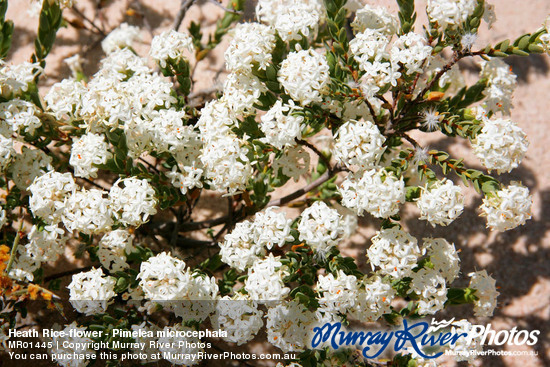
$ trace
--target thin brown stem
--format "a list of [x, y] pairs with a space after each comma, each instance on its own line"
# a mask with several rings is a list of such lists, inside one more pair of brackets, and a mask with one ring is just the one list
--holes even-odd
[[194, 1], [195, 0], [182, 0], [180, 6], [179, 10], [177, 14], [173, 25], [173, 29], [177, 31], [178, 31], [183, 20], [189, 8], [193, 5]]

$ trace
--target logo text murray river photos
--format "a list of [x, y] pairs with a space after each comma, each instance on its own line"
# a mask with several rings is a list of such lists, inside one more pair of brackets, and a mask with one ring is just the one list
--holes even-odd
[[342, 329], [342, 323], [327, 323], [320, 327], [314, 327], [311, 345], [314, 349], [324, 343], [328, 343], [335, 350], [343, 346], [355, 346], [362, 349], [362, 355], [366, 358], [376, 358], [385, 351], [393, 341], [393, 349], [397, 352], [406, 347], [411, 348], [423, 358], [432, 359], [443, 355], [443, 351], [430, 355], [426, 355], [423, 350], [426, 347], [441, 347], [454, 344], [461, 338], [465, 338], [468, 345], [474, 338], [481, 338], [481, 346], [489, 336], [489, 344], [501, 345], [505, 343], [517, 345], [525, 344], [530, 345], [536, 344], [540, 331], [536, 330], [529, 332], [523, 330], [518, 332], [515, 327], [512, 331], [502, 330], [497, 333], [491, 329], [491, 323], [486, 326], [474, 325], [470, 333], [458, 333], [447, 331], [435, 333], [427, 322], [419, 322], [412, 325], [403, 319], [403, 328], [399, 330], [387, 331], [347, 331]]

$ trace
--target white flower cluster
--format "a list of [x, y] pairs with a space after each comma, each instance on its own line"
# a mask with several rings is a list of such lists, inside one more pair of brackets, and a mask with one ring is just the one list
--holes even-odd
[[109, 304], [112, 303], [112, 298], [116, 295], [114, 291], [115, 282], [115, 278], [108, 276], [104, 276], [102, 268], [94, 269], [87, 272], [83, 272], [73, 275], [72, 280], [67, 288], [70, 290], [70, 301], [72, 305], [78, 312], [90, 315], [105, 312]]
[[330, 81], [329, 68], [328, 64], [324, 56], [310, 49], [289, 53], [287, 57], [281, 64], [278, 74], [278, 81], [283, 87], [285, 91], [294, 101], [298, 102], [303, 106], [322, 101], [322, 95], [326, 93], [328, 85]]
[[264, 325], [262, 320], [263, 312], [258, 309], [257, 303], [251, 300], [239, 293], [232, 297], [225, 296], [217, 302], [216, 311], [210, 318], [213, 328], [226, 331], [228, 335], [223, 340], [241, 345], [253, 339], [254, 337]]
[[397, 32], [398, 26], [398, 21], [396, 17], [388, 11], [385, 7], [366, 4], [365, 6], [357, 11], [352, 26], [353, 30], [358, 34], [364, 32], [368, 29], [372, 29], [388, 36], [392, 36]]
[[471, 278], [469, 286], [470, 288], [477, 289], [475, 295], [478, 299], [474, 305], [474, 314], [478, 317], [485, 317], [492, 316], [497, 303], [497, 298], [500, 293], [496, 289], [496, 281], [492, 277], [488, 275], [486, 269], [468, 274]]
[[423, 188], [420, 196], [416, 202], [420, 212], [420, 219], [428, 221], [434, 228], [436, 224], [444, 226], [448, 225], [462, 214], [464, 207], [464, 197], [461, 192], [461, 188], [449, 180], [443, 179], [429, 185], [428, 184]]
[[418, 313], [422, 315], [434, 314], [442, 310], [447, 299], [447, 289], [445, 279], [437, 269], [423, 268], [415, 272], [412, 272], [410, 276], [412, 279], [409, 293], [414, 293], [419, 296], [418, 305]]
[[284, 302], [268, 309], [266, 324], [267, 338], [269, 342], [280, 349], [284, 352], [302, 351], [309, 347], [311, 339], [311, 334], [315, 320], [315, 315], [302, 304], [295, 300], [288, 302]]
[[138, 226], [148, 221], [150, 215], [156, 214], [156, 210], [157, 200], [155, 196], [155, 191], [146, 179], [138, 179], [134, 177], [129, 177], [124, 179], [120, 179], [115, 182], [111, 188], [109, 194], [110, 206], [114, 216], [120, 223], [131, 226]]
[[174, 30], [170, 30], [162, 33], [154, 37], [151, 42], [151, 46], [149, 56], [163, 68], [165, 68], [169, 59], [176, 61], [176, 62], [184, 57], [184, 50], [193, 51], [193, 42], [190, 36], [184, 33], [178, 32]]
[[284, 285], [283, 278], [288, 275], [284, 270], [280, 261], [280, 257], [274, 257], [271, 253], [263, 260], [258, 259], [254, 263], [248, 270], [248, 277], [245, 281], [244, 289], [248, 292], [250, 299], [263, 303], [268, 301], [281, 300], [290, 292], [289, 288]]
[[128, 230], [122, 229], [118, 229], [108, 233], [100, 239], [97, 255], [103, 267], [114, 272], [123, 270], [129, 267], [129, 266], [126, 260], [127, 255], [128, 255], [134, 251], [133, 240], [133, 235]]
[[[82, 367], [88, 365], [92, 357], [97, 352], [90, 347], [93, 340], [87, 337], [79, 337], [78, 334], [82, 334], [87, 331], [85, 327], [78, 327], [77, 322], [72, 322], [71, 324], [66, 326], [62, 331], [63, 333], [56, 334], [52, 339], [53, 348], [51, 350], [52, 355], [55, 356], [55, 360], [60, 366], [67, 367]], [[77, 350], [68, 346], [77, 345], [82, 346]], [[73, 358], [75, 353], [78, 358]]]
[[257, 77], [251, 74], [245, 73], [231, 73], [228, 76], [224, 84], [224, 93], [222, 98], [235, 116], [247, 116], [251, 114], [255, 111], [254, 104], [258, 102], [260, 95], [267, 90]]
[[529, 189], [514, 181], [507, 187], [495, 192], [488, 193], [483, 200], [483, 203], [480, 208], [483, 216], [487, 217], [487, 227], [502, 232], [512, 229], [524, 224], [527, 220], [531, 218], [531, 213], [532, 197], [529, 193]]
[[411, 75], [415, 73], [422, 73], [425, 62], [430, 56], [432, 51], [432, 47], [428, 45], [425, 36], [410, 32], [399, 37], [392, 46], [391, 51], [391, 60], [393, 65], [401, 65], [405, 70], [407, 75]]
[[319, 311], [326, 313], [335, 314], [339, 313], [346, 315], [356, 304], [358, 290], [360, 285], [356, 277], [352, 275], [347, 275], [341, 270], [339, 270], [336, 277], [331, 273], [327, 275], [320, 275], [317, 282], [316, 289], [320, 296], [318, 297], [319, 307]]
[[28, 190], [29, 186], [34, 180], [36, 178], [53, 169], [52, 164], [52, 157], [41, 150], [37, 149], [31, 149], [26, 146], [23, 146], [20, 154], [16, 154], [9, 168], [9, 171], [16, 186], [21, 190]]
[[338, 161], [349, 167], [353, 165], [359, 166], [362, 169], [366, 169], [371, 168], [377, 164], [384, 150], [385, 137], [380, 132], [376, 125], [372, 122], [367, 120], [361, 120], [359, 121], [348, 121], [339, 128], [335, 136], [335, 140], [333, 150], [333, 154]]
[[495, 119], [484, 119], [482, 130], [472, 142], [473, 152], [488, 170], [495, 170], [499, 173], [504, 172], [509, 172], [513, 169], [518, 167], [524, 157], [529, 145], [524, 132], [517, 124], [508, 119], [497, 118]]
[[443, 238], [423, 238], [423, 247], [426, 251], [435, 270], [439, 271], [449, 284], [458, 277], [460, 270], [459, 259], [457, 251], [453, 243], [451, 244]]
[[512, 95], [517, 85], [516, 76], [511, 70], [510, 66], [500, 59], [496, 58], [493, 58], [489, 61], [484, 61], [482, 64], [482, 69], [480, 73], [480, 79], [487, 79], [487, 86], [484, 90], [483, 93], [486, 98], [484, 100], [484, 105], [488, 111], [496, 112], [499, 111], [506, 115], [510, 115], [510, 111], [512, 107]]
[[259, 69], [264, 70], [271, 61], [272, 53], [276, 43], [275, 31], [272, 27], [256, 23], [244, 23], [236, 26], [234, 30], [233, 38], [224, 54], [226, 64], [226, 68], [230, 71], [235, 72], [251, 73], [253, 67], [257, 65]]
[[38, 62], [34, 63], [24, 62], [17, 64], [6, 64], [4, 61], [0, 60], [0, 86], [1, 96], [7, 98], [11, 96], [17, 96], [24, 92], [28, 91], [29, 85], [34, 82], [35, 77], [42, 73], [43, 69]]
[[342, 183], [339, 191], [342, 196], [342, 205], [354, 211], [360, 216], [366, 211], [376, 217], [387, 218], [396, 214], [399, 212], [399, 205], [405, 202], [405, 186], [402, 178], [397, 179], [393, 173], [382, 169], [371, 169], [355, 173], [350, 173]]
[[51, 171], [35, 179], [31, 186], [28, 189], [31, 194], [29, 200], [29, 207], [35, 217], [39, 217], [49, 223], [57, 223], [61, 220], [61, 216], [64, 209], [64, 203], [66, 198], [71, 194], [76, 191], [77, 187], [73, 177], [70, 173], [60, 173]]
[[129, 25], [126, 23], [122, 23], [119, 27], [110, 32], [101, 44], [103, 50], [106, 54], [110, 54], [118, 49], [120, 49], [128, 47], [132, 47], [133, 42], [139, 39], [140, 35], [140, 30], [138, 27]]
[[477, 4], [477, 0], [428, 0], [426, 10], [431, 22], [437, 23], [443, 29], [460, 27], [474, 11]]
[[16, 98], [8, 102], [0, 103], [0, 133], [6, 137], [12, 136], [12, 132], [22, 134], [25, 132], [31, 135], [35, 134], [35, 130], [41, 126], [42, 122], [36, 115], [38, 112], [38, 108], [32, 103]]
[[296, 145], [295, 139], [301, 139], [302, 135], [302, 131], [305, 127], [304, 121], [304, 117], [299, 115], [293, 114], [294, 111], [302, 109], [298, 106], [297, 107], [291, 99], [288, 104], [284, 103], [279, 99], [261, 118], [261, 122], [259, 126], [261, 130], [266, 136], [261, 140], [281, 150], [284, 146], [291, 147]]
[[329, 252], [332, 247], [336, 246], [343, 235], [343, 229], [340, 223], [342, 219], [341, 216], [336, 209], [329, 208], [327, 204], [321, 201], [317, 201], [302, 212], [300, 221], [298, 225], [299, 236], [299, 240], [304, 242], [308, 245], [322, 258]]
[[367, 257], [374, 271], [375, 267], [380, 267], [380, 274], [389, 275], [397, 279], [410, 275], [422, 253], [418, 246], [416, 238], [396, 227], [392, 227], [377, 232], [375, 236], [371, 239], [372, 244], [367, 250]]
[[74, 138], [69, 164], [74, 167], [74, 176], [87, 178], [91, 177], [96, 178], [98, 169], [95, 165], [101, 165], [106, 163], [112, 156], [109, 150], [109, 144], [105, 141], [105, 137], [102, 135], [88, 133], [79, 138]]
[[376, 275], [370, 278], [365, 277], [363, 281], [365, 286], [358, 291], [355, 307], [350, 311], [350, 315], [354, 318], [362, 322], [375, 322], [384, 314], [391, 312], [391, 303], [395, 297], [396, 292], [392, 287], [390, 281], [379, 276]]
[[64, 208], [62, 216], [62, 221], [67, 230], [71, 232], [75, 230], [87, 234], [101, 233], [109, 230], [114, 222], [112, 218], [111, 203], [105, 195], [105, 191], [94, 189], [82, 189], [72, 193], [64, 202]]
[[299, 146], [292, 147], [284, 148], [280, 155], [274, 159], [272, 165], [274, 172], [278, 173], [280, 169], [282, 174], [293, 179], [297, 182], [299, 180], [300, 176], [306, 174], [309, 170], [311, 158], [310, 154]]

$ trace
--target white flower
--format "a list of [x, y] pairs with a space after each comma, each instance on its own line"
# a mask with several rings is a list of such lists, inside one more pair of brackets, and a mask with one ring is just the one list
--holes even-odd
[[162, 353], [164, 359], [175, 365], [192, 366], [201, 362], [199, 356], [202, 351], [200, 338], [196, 337], [180, 336], [176, 334], [170, 334], [171, 331], [178, 331], [184, 333], [191, 333], [193, 329], [180, 325], [173, 327], [166, 326], [163, 330], [166, 335], [158, 338], [159, 351]]
[[430, 262], [434, 265], [434, 269], [439, 271], [447, 281], [449, 284], [458, 276], [460, 269], [459, 263], [460, 261], [454, 244], [451, 244], [443, 238], [423, 238], [423, 247], [427, 250], [427, 254], [430, 258]]
[[298, 225], [299, 236], [299, 240], [304, 242], [308, 245], [318, 254], [322, 257], [333, 247], [336, 245], [343, 235], [343, 231], [340, 223], [341, 217], [337, 210], [330, 208], [322, 201], [317, 201], [307, 208], [302, 212], [300, 221]]
[[474, 45], [477, 39], [477, 34], [473, 33], [467, 33], [463, 35], [461, 39], [461, 43], [464, 50], [468, 51], [472, 50], [471, 49]]
[[280, 154], [275, 154], [272, 165], [274, 172], [278, 173], [281, 169], [281, 173], [286, 176], [292, 178], [297, 182], [299, 180], [300, 176], [305, 174], [309, 171], [311, 158], [309, 153], [299, 146], [290, 147], [284, 148]]
[[74, 176], [87, 178], [91, 177], [96, 178], [98, 169], [95, 165], [104, 165], [112, 156], [109, 150], [109, 145], [105, 140], [105, 136], [89, 133], [78, 138], [74, 138], [70, 157], [69, 164], [74, 167]]
[[169, 253], [163, 252], [141, 263], [140, 267], [140, 271], [137, 278], [146, 298], [154, 301], [181, 300], [186, 296], [190, 285], [192, 276], [190, 272], [183, 261], [173, 257]]
[[270, 252], [269, 256], [262, 260], [257, 260], [248, 270], [248, 277], [245, 281], [244, 289], [248, 292], [250, 299], [263, 303], [267, 301], [280, 300], [286, 297], [290, 290], [290, 289], [284, 286], [283, 278], [288, 274], [281, 269], [282, 265], [280, 261], [280, 257], [274, 257]]
[[295, 104], [291, 99], [288, 104], [283, 104], [282, 100], [277, 100], [273, 106], [261, 117], [260, 129], [264, 133], [266, 137], [261, 139], [262, 141], [272, 145], [279, 149], [296, 145], [295, 139], [302, 139], [302, 130], [305, 128], [304, 117], [293, 113], [294, 111], [303, 109]]
[[224, 54], [227, 70], [234, 72], [251, 72], [254, 65], [258, 65], [259, 69], [264, 70], [271, 61], [272, 55], [271, 55], [276, 43], [275, 30], [271, 27], [256, 23], [244, 23], [235, 26], [233, 38]]
[[485, 119], [481, 131], [472, 142], [473, 151], [481, 162], [489, 171], [496, 170], [499, 174], [503, 172], [509, 172], [513, 169], [518, 167], [525, 155], [529, 144], [523, 131], [517, 124], [510, 120], [498, 118], [493, 120]]
[[223, 330], [227, 332], [227, 336], [223, 340], [241, 345], [248, 342], [253, 339], [263, 326], [262, 316], [263, 312], [259, 310], [257, 303], [247, 298], [248, 297], [238, 293], [236, 296], [231, 298], [226, 296], [217, 301], [216, 310], [215, 314], [210, 317], [214, 329]]
[[[77, 337], [77, 332], [81, 334], [88, 331], [85, 327], [78, 327], [76, 320], [62, 330], [63, 333], [56, 334], [52, 339], [52, 348], [50, 351], [52, 354], [52, 359], [54, 360], [60, 365], [64, 367], [80, 367], [88, 365], [92, 357], [96, 355], [96, 351], [91, 346], [93, 340], [87, 337]], [[80, 349], [76, 350], [71, 345], [78, 345]], [[78, 358], [73, 358], [75, 353]]]
[[129, 267], [125, 257], [134, 250], [133, 241], [133, 235], [128, 230], [118, 229], [108, 233], [100, 239], [97, 255], [102, 265], [107, 269], [114, 272], [123, 270]]
[[316, 37], [320, 21], [325, 12], [321, 13], [314, 2], [287, 2], [286, 6], [280, 7], [275, 15], [274, 21], [271, 25], [275, 28], [279, 36], [284, 42], [295, 41], [299, 41], [304, 37], [307, 39], [312, 40]]
[[438, 130], [441, 117], [438, 111], [434, 109], [427, 109], [421, 113], [422, 118], [422, 122], [421, 125], [429, 132]]
[[316, 102], [322, 102], [321, 94], [326, 94], [328, 85], [330, 81], [329, 68], [328, 64], [324, 56], [319, 54], [311, 49], [290, 53], [282, 63], [278, 73], [278, 81], [293, 100], [298, 102], [302, 105], [307, 105]]
[[62, 81], [53, 85], [52, 86], [44, 97], [48, 110], [52, 111], [53, 115], [58, 119], [66, 118], [70, 120], [74, 120], [81, 116], [82, 103], [82, 97], [86, 91], [86, 88], [82, 81], [77, 81], [73, 79], [63, 79]]
[[224, 242], [219, 244], [220, 248], [221, 261], [242, 272], [247, 268], [254, 264], [259, 258], [265, 254], [265, 250], [263, 245], [255, 241], [254, 236], [254, 224], [248, 221], [242, 221], [244, 222], [237, 223], [233, 231], [225, 236]]
[[245, 73], [230, 73], [227, 78], [224, 84], [224, 91], [223, 100], [227, 102], [228, 107], [229, 107], [235, 116], [247, 116], [253, 113], [255, 109], [253, 105], [258, 102], [261, 93], [265, 92], [266, 88], [256, 76]]
[[33, 225], [30, 231], [27, 235], [28, 243], [25, 245], [27, 254], [31, 255], [34, 260], [41, 262], [53, 262], [57, 260], [60, 255], [64, 253], [65, 249], [65, 245], [68, 239], [68, 237], [63, 229], [60, 228], [56, 225], [45, 226], [41, 231], [36, 225]]
[[361, 78], [361, 82], [360, 87], [364, 95], [368, 98], [373, 98], [381, 89], [390, 85], [396, 87], [398, 79], [401, 75], [398, 64], [383, 60], [379, 61], [376, 60], [371, 62], [366, 61], [361, 63], [360, 67], [364, 72], [364, 74]]
[[333, 153], [338, 162], [342, 163], [349, 167], [352, 165], [356, 165], [364, 169], [371, 168], [377, 164], [384, 150], [383, 145], [385, 141], [385, 137], [380, 132], [376, 125], [370, 121], [355, 121], [351, 120], [343, 124], [337, 131], [333, 149]]
[[31, 83], [34, 83], [34, 79], [43, 72], [43, 69], [38, 62], [34, 63], [24, 62], [17, 64], [7, 64], [0, 60], [0, 87], [1, 95], [7, 98], [14, 95], [19, 95], [23, 92], [27, 91]]
[[[32, 103], [17, 98], [11, 100], [8, 102], [0, 103], [0, 119], [3, 125], [5, 125], [15, 133], [21, 134], [26, 133], [33, 135], [36, 129], [42, 125], [41, 120], [36, 115], [39, 111], [37, 107]], [[1, 131], [5, 131], [4, 126]], [[7, 136], [12, 134], [4, 134]]]
[[154, 37], [151, 42], [151, 47], [149, 53], [150, 57], [163, 68], [165, 68], [169, 59], [171, 59], [177, 62], [184, 57], [184, 50], [193, 51], [193, 42], [190, 36], [184, 33], [178, 32], [174, 30], [170, 30], [162, 33]]
[[477, 317], [485, 317], [492, 316], [497, 303], [497, 298], [500, 293], [496, 289], [496, 281], [492, 277], [488, 275], [486, 269], [468, 274], [471, 279], [469, 286], [471, 288], [476, 289], [475, 296], [479, 298], [474, 304], [474, 315]]
[[171, 171], [166, 173], [167, 177], [170, 178], [172, 185], [180, 189], [181, 193], [185, 195], [188, 191], [194, 188], [202, 188], [203, 186], [201, 179], [204, 171], [200, 168], [195, 167], [195, 161], [191, 166], [173, 166]]
[[372, 322], [376, 321], [384, 314], [391, 313], [391, 301], [395, 298], [396, 292], [391, 286], [391, 283], [387, 280], [385, 280], [379, 276], [376, 276], [364, 279], [364, 287], [357, 292], [356, 297], [357, 297], [355, 305], [350, 311], [350, 315], [361, 322]]
[[412, 279], [411, 286], [409, 292], [417, 294], [420, 298], [418, 301], [418, 313], [422, 315], [432, 314], [432, 315], [443, 309], [447, 298], [447, 289], [445, 279], [437, 269], [422, 268], [416, 272], [412, 272], [410, 275]]
[[113, 214], [118, 221], [127, 226], [138, 226], [148, 221], [149, 217], [157, 212], [156, 208], [157, 202], [155, 195], [155, 191], [146, 179], [141, 180], [134, 177], [129, 177], [117, 180], [110, 189], [109, 197]]
[[6, 169], [15, 153], [14, 146], [14, 141], [9, 137], [3, 136], [5, 135], [0, 134], [0, 169], [2, 170]]
[[[457, 338], [455, 343], [450, 343], [448, 347], [456, 353], [455, 358], [457, 362], [466, 361], [471, 364], [473, 363], [475, 359], [483, 349], [483, 345], [481, 343], [481, 336], [474, 338], [465, 337]], [[465, 334], [469, 335], [474, 332], [473, 325], [465, 319], [457, 321], [454, 321], [451, 328], [451, 333], [456, 335]]]
[[340, 186], [339, 191], [342, 196], [342, 205], [355, 211], [357, 215], [362, 216], [365, 210], [374, 216], [382, 218], [387, 218], [398, 213], [400, 204], [405, 202], [405, 186], [402, 178], [397, 179], [393, 173], [382, 169], [373, 169], [349, 174]]
[[425, 36], [410, 32], [399, 37], [392, 46], [391, 51], [391, 60], [392, 64], [396, 64], [402, 65], [407, 75], [411, 75], [415, 73], [422, 73], [426, 61], [430, 56], [432, 52], [432, 47], [428, 45]]
[[65, 199], [65, 207], [62, 216], [63, 223], [69, 232], [76, 230], [83, 233], [88, 234], [102, 233], [109, 230], [113, 224], [112, 214], [109, 199], [104, 197], [105, 191], [94, 189], [87, 190], [84, 189], [74, 192]]
[[506, 115], [510, 115], [510, 111], [513, 106], [512, 103], [512, 99], [514, 91], [517, 86], [516, 75], [511, 71], [511, 67], [503, 61], [497, 58], [494, 58], [489, 61], [482, 61], [482, 69], [480, 73], [480, 79], [487, 79], [487, 86], [484, 90], [483, 93], [486, 98], [484, 100], [484, 105], [488, 111], [498, 112], [499, 111]]
[[105, 312], [109, 304], [112, 303], [112, 298], [116, 295], [114, 291], [115, 282], [115, 278], [108, 276], [104, 276], [102, 268], [94, 269], [87, 272], [82, 272], [72, 276], [72, 280], [67, 288], [71, 291], [69, 300], [75, 309], [79, 312], [87, 315], [91, 315]]
[[354, 58], [358, 63], [361, 70], [366, 70], [372, 61], [381, 61], [389, 56], [386, 50], [389, 42], [387, 35], [372, 29], [367, 29], [359, 33], [358, 33], [354, 39], [350, 41], [349, 45], [351, 53], [353, 54]]
[[480, 208], [483, 216], [487, 216], [487, 226], [494, 230], [501, 232], [512, 229], [524, 224], [531, 218], [531, 212], [532, 198], [527, 188], [516, 182], [512, 182], [509, 186], [501, 190], [489, 193], [486, 195]]
[[270, 207], [260, 212], [256, 213], [253, 229], [254, 231], [254, 242], [258, 245], [271, 249], [275, 245], [282, 247], [287, 242], [293, 241], [294, 237], [290, 233], [292, 220], [286, 218], [285, 212], [276, 212], [277, 207]]
[[280, 349], [284, 352], [298, 352], [307, 349], [310, 345], [313, 326], [315, 319], [315, 315], [303, 305], [295, 300], [282, 303], [268, 309], [266, 324], [267, 337], [269, 342]]
[[111, 53], [119, 48], [132, 47], [133, 42], [139, 38], [140, 29], [138, 27], [129, 25], [126, 23], [122, 23], [119, 27], [110, 32], [107, 36], [101, 43], [103, 51], [107, 54]]
[[41, 176], [37, 177], [29, 188], [30, 194], [29, 203], [29, 207], [35, 217], [39, 217], [50, 223], [58, 223], [65, 208], [64, 202], [67, 196], [76, 191], [77, 187], [71, 174], [67, 173], [62, 174], [54, 171], [51, 171]]
[[399, 278], [410, 275], [413, 267], [415, 267], [419, 258], [422, 254], [418, 246], [416, 238], [396, 227], [392, 227], [377, 232], [375, 236], [371, 239], [372, 244], [367, 250], [367, 257], [371, 265], [373, 270], [379, 266], [381, 274], [390, 275], [395, 278]]
[[287, 8], [291, 7], [299, 3], [307, 5], [310, 11], [317, 13], [322, 17], [319, 21], [320, 23], [324, 18], [326, 11], [322, 0], [302, 0], [298, 1], [292, 0], [258, 0], [256, 8], [256, 15], [259, 20], [272, 26], [274, 26], [280, 15], [285, 13]]
[[325, 312], [347, 314], [348, 311], [355, 306], [356, 300], [356, 295], [359, 289], [359, 283], [354, 275], [347, 275], [341, 270], [339, 270], [336, 277], [331, 273], [327, 275], [319, 275], [316, 287], [317, 291], [320, 295], [318, 299], [320, 309]]
[[434, 228], [436, 224], [444, 226], [448, 225], [462, 214], [464, 207], [464, 197], [461, 192], [461, 188], [449, 180], [444, 179], [422, 188], [421, 194], [416, 203], [420, 211], [420, 219], [428, 221]]
[[35, 149], [30, 149], [26, 146], [22, 146], [21, 154], [16, 154], [12, 162], [9, 167], [9, 171], [12, 175], [12, 179], [18, 188], [26, 191], [36, 177], [40, 176], [53, 169], [52, 164], [52, 157], [48, 155], [41, 150]]
[[428, 0], [426, 10], [431, 22], [436, 22], [442, 29], [460, 27], [474, 11], [477, 4], [477, 0]]
[[367, 4], [365, 6], [357, 11], [352, 26], [353, 30], [357, 33], [363, 32], [368, 29], [379, 31], [388, 37], [390, 37], [397, 32], [398, 26], [398, 19], [383, 6], [374, 6]]
[[81, 74], [83, 72], [82, 65], [82, 61], [81, 55], [77, 53], [70, 57], [63, 59], [64, 63], [68, 66], [72, 74], [72, 77], [76, 79], [77, 78], [79, 73]]

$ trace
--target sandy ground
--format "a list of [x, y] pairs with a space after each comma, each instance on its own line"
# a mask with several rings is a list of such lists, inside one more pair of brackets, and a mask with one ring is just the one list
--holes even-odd
[[[463, 280], [470, 271], [485, 269], [496, 279], [500, 289], [499, 306], [493, 318], [476, 320], [471, 318], [471, 309], [461, 308], [448, 310], [442, 317], [467, 317], [479, 323], [492, 323], [494, 329], [509, 329], [515, 326], [521, 329], [542, 331], [539, 343], [533, 347], [539, 356], [485, 357], [477, 361], [476, 365], [491, 366], [528, 366], [539, 367], [550, 366], [550, 231], [550, 223], [547, 218], [550, 214], [550, 152], [547, 148], [550, 143], [546, 108], [550, 94], [549, 59], [547, 55], [534, 55], [526, 58], [510, 57], [505, 60], [518, 76], [518, 87], [515, 94], [512, 118], [527, 132], [531, 145], [521, 167], [500, 177], [503, 182], [520, 181], [530, 188], [534, 198], [533, 219], [524, 226], [502, 234], [491, 233], [486, 229], [484, 220], [479, 218], [477, 209], [481, 202], [480, 196], [473, 194], [463, 215], [448, 227], [433, 228], [415, 218], [414, 209], [409, 206], [403, 212], [404, 223], [416, 238], [443, 236], [461, 249]], [[124, 21], [143, 27], [142, 35], [144, 44], [137, 47], [137, 51], [146, 56], [148, 42], [152, 36], [171, 26], [179, 5], [178, 0], [121, 0], [103, 1], [99, 8], [94, 0], [77, 0], [77, 8], [108, 31]], [[493, 44], [505, 38], [513, 38], [536, 29], [550, 12], [550, 2], [546, 0], [533, 0], [522, 2], [511, 0], [493, 0], [498, 20], [491, 32], [483, 28], [476, 46], [483, 46], [488, 42]], [[85, 60], [85, 72], [90, 75], [97, 70], [97, 64], [103, 54], [99, 45], [100, 36], [86, 29], [78, 29], [70, 25], [58, 33], [58, 39], [47, 64], [44, 87], [70, 75], [69, 69], [61, 60], [79, 52]], [[29, 0], [11, 0], [6, 17], [15, 21], [14, 41], [8, 59], [14, 63], [30, 58], [38, 20], [28, 15]], [[455, 157], [466, 156], [468, 165], [480, 169], [480, 163], [472, 156], [466, 143], [441, 136], [428, 138], [418, 133], [418, 140], [436, 149], [448, 149]], [[346, 246], [345, 252], [356, 257], [364, 267], [365, 251], [379, 222], [364, 217], [360, 222], [361, 229]], [[207, 88], [223, 80], [223, 73], [218, 81], [214, 79], [223, 64], [223, 43], [207, 61], [199, 65], [196, 88]], [[220, 9], [210, 3], [191, 6], [181, 29], [187, 26], [191, 20], [209, 25], [213, 25], [220, 15]], [[213, 198], [206, 201], [197, 217], [217, 217], [220, 210], [219, 201]], [[68, 252], [67, 258], [55, 266], [57, 271], [64, 266], [73, 267], [74, 260]], [[73, 11], [65, 11], [65, 17], [73, 23], [82, 18]], [[471, 73], [477, 73], [477, 65], [471, 61], [460, 65]], [[390, 0], [378, 1], [371, 0], [370, 3], [390, 3], [393, 10], [395, 6]], [[425, 14], [419, 10], [419, 20], [425, 19]], [[424, 2], [418, 2], [417, 9], [422, 9]], [[455, 283], [464, 286], [465, 280]], [[507, 345], [503, 350], [512, 350]], [[452, 362], [443, 364], [451, 366]]]

